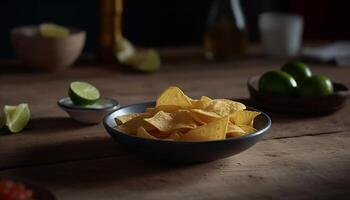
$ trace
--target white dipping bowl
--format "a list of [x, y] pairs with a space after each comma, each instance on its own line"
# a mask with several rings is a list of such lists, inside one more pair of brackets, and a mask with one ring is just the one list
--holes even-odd
[[107, 98], [102, 98], [97, 102], [93, 105], [81, 106], [74, 105], [74, 104], [69, 97], [66, 97], [61, 99], [57, 102], [58, 106], [68, 113], [69, 116], [76, 121], [85, 124], [96, 124], [100, 123], [105, 115], [113, 111], [117, 110], [120, 106], [119, 102], [113, 99]]

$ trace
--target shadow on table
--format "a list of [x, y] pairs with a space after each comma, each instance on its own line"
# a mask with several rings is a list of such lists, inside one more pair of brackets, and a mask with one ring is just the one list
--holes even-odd
[[[49, 165], [51, 164], [68, 162], [76, 160], [95, 159], [114, 156], [119, 155], [127, 154], [120, 146], [115, 144], [113, 140], [106, 136], [102, 135], [103, 136], [72, 136], [72, 140], [59, 138], [55, 141], [54, 139], [49, 139], [52, 140], [43, 144], [41, 142], [35, 145], [31, 145], [31, 147], [23, 147], [23, 149], [14, 150], [10, 150], [17, 154], [16, 156], [11, 158], [7, 158], [0, 163], [0, 170], [35, 166], [42, 165]], [[37, 135], [37, 137], [41, 137], [43, 135]]]
[[[80, 124], [67, 117], [49, 117], [47, 118], [37, 118], [31, 119], [27, 126], [24, 130], [26, 135], [43, 134], [49, 134], [53, 132], [57, 133], [59, 132], [73, 130], [84, 128], [87, 127]], [[9, 137], [13, 134], [6, 129], [7, 128], [2, 128], [0, 132], [1, 137], [2, 136], [9, 136]]]
[[[301, 121], [307, 119], [319, 118], [321, 117], [328, 116], [326, 115], [314, 115], [308, 114], [310, 115], [304, 114], [286, 113], [278, 112], [267, 110], [258, 106], [255, 102], [248, 98], [242, 98], [238, 99], [234, 99], [232, 100], [238, 101], [246, 105], [257, 109], [269, 115], [273, 121], [274, 122], [281, 122], [287, 120], [291, 120], [296, 121], [294, 120]], [[329, 116], [333, 114], [327, 115]]]
[[30, 74], [37, 73], [38, 71], [24, 64], [19, 61], [10, 61], [6, 62], [1, 62], [0, 65], [0, 70], [2, 74]]
[[60, 132], [85, 128], [87, 127], [74, 121], [70, 118], [66, 117], [44, 117], [42, 118], [37, 118], [31, 119], [30, 123], [28, 124], [27, 131], [30, 131], [30, 134], [39, 134], [44, 133], [42, 134], [48, 133], [53, 131], [58, 133]]
[[208, 163], [196, 164], [183, 164], [167, 163], [151, 160], [144, 159], [134, 155], [122, 155], [114, 157], [97, 159], [93, 160], [82, 160], [48, 166], [43, 166], [14, 170], [11, 174], [14, 178], [33, 183], [49, 188], [71, 188], [82, 190], [114, 187], [113, 190], [118, 191], [154, 190], [158, 188], [185, 186], [192, 183], [209, 176], [214, 176], [218, 174], [222, 168], [229, 164], [228, 159], [220, 160]]

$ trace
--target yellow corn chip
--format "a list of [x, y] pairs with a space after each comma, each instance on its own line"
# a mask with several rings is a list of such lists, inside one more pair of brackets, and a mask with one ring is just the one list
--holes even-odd
[[201, 104], [200, 100], [190, 99], [191, 105], [190, 109], [191, 108], [198, 108], [202, 105]]
[[191, 109], [191, 115], [193, 119], [194, 119], [201, 124], [204, 124], [209, 123], [213, 121], [221, 118], [220, 116], [213, 112], [203, 110], [199, 109]]
[[171, 113], [166, 113], [162, 111], [158, 111], [153, 117], [144, 119], [144, 120], [158, 129], [158, 130], [166, 132], [172, 129], [174, 120], [170, 114]]
[[175, 112], [180, 109], [182, 108], [180, 106], [168, 105], [161, 105], [163, 106], [159, 106], [155, 108], [148, 108], [147, 107], [146, 112], [151, 114], [152, 116], [156, 114], [157, 112], [162, 111], [169, 113], [171, 113]]
[[185, 114], [190, 112], [189, 111], [185, 112], [167, 113], [162, 111], [157, 112], [153, 117], [149, 118], [145, 118], [144, 120], [162, 132], [168, 132], [177, 129], [191, 129], [196, 127], [196, 124], [189, 114]]
[[245, 134], [249, 134], [257, 131], [254, 127], [247, 125], [238, 125], [240, 128], [244, 130]]
[[115, 120], [118, 125], [123, 124], [128, 121], [135, 117], [142, 115], [145, 115], [145, 113], [132, 113], [130, 114], [124, 115], [115, 117]]
[[239, 111], [232, 113], [230, 116], [230, 121], [235, 124], [238, 125], [252, 125], [253, 121], [256, 116], [260, 115], [260, 112], [252, 111]]
[[216, 140], [225, 139], [226, 134], [227, 130], [227, 126], [229, 121], [229, 117], [223, 117], [223, 118], [212, 122], [201, 126], [191, 130], [183, 135], [180, 140], [191, 141], [201, 141]]
[[207, 103], [205, 102], [209, 103], [213, 100], [212, 99], [206, 96], [201, 96], [200, 101], [204, 103]]
[[191, 113], [189, 110], [179, 110], [171, 114], [171, 116], [172, 116], [174, 120], [174, 124], [175, 124], [172, 130], [187, 130], [192, 129], [197, 127], [197, 125], [196, 121], [192, 118]]
[[178, 87], [170, 87], [164, 91], [158, 98], [156, 102], [156, 107], [167, 105], [168, 106], [178, 106], [184, 108], [188, 108], [192, 106], [191, 102], [189, 97], [184, 94]]
[[247, 107], [243, 104], [242, 103], [227, 99], [217, 99], [218, 101], [222, 101], [228, 105], [229, 105], [230, 109], [230, 113], [232, 113], [238, 111], [245, 110], [246, 108]]
[[195, 109], [202, 109], [208, 105], [212, 100], [209, 97], [203, 96], [198, 100], [192, 99], [190, 99], [190, 101], [192, 105], [192, 107], [190, 108]]
[[164, 132], [157, 130], [153, 130], [148, 133], [155, 137], [161, 139], [165, 139], [172, 133], [170, 132]]
[[191, 115], [191, 112], [189, 110], [185, 110], [181, 109], [182, 110], [179, 110], [173, 113], [171, 113], [171, 115], [177, 124], [178, 123], [182, 123], [191, 124], [195, 125], [196, 124], [194, 120]]
[[147, 113], [145, 113], [145, 114], [137, 116], [127, 121], [123, 124], [122, 125], [118, 125], [117, 128], [122, 131], [131, 134], [135, 134], [137, 133], [137, 129], [141, 126], [143, 126], [147, 131], [154, 130], [155, 130], [155, 127], [145, 121], [144, 120], [145, 117], [149, 117], [150, 115]]
[[169, 137], [165, 138], [167, 139], [174, 140], [179, 140], [180, 139], [182, 134], [181, 133], [180, 131], [176, 130], [170, 134]]
[[149, 133], [141, 126], [137, 129], [137, 134], [135, 134], [139, 137], [141, 137], [149, 139], [157, 139], [157, 138], [153, 136]]
[[246, 134], [244, 130], [238, 126], [230, 122], [229, 121], [228, 126], [226, 134], [226, 138], [233, 137], [241, 136]]
[[222, 117], [227, 116], [229, 115], [231, 110], [230, 105], [224, 102], [225, 101], [217, 100], [212, 100], [204, 109], [204, 110], [216, 113], [217, 114]]

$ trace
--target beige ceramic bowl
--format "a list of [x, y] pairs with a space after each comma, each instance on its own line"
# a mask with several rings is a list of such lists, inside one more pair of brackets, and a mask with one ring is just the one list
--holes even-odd
[[29, 66], [43, 71], [59, 71], [67, 68], [72, 65], [74, 61], [78, 58], [82, 51], [84, 46], [86, 35], [85, 31], [79, 30], [80, 29], [69, 28], [71, 34], [62, 38], [46, 38], [39, 35], [38, 26], [21, 26], [13, 29], [11, 33], [11, 37], [14, 50], [20, 60]]

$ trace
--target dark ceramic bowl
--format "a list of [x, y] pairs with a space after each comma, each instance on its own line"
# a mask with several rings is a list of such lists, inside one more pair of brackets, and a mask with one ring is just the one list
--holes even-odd
[[[144, 112], [146, 108], [155, 106], [155, 102], [147, 102], [123, 107], [105, 116], [103, 123], [108, 132], [116, 141], [130, 150], [140, 153], [149, 158], [154, 158], [168, 161], [189, 163], [206, 162], [231, 156], [239, 153], [247, 149], [253, 145], [264, 136], [271, 125], [271, 120], [269, 116], [263, 113], [255, 119], [254, 126], [258, 131], [254, 133], [244, 136], [235, 138], [231, 138], [223, 140], [196, 142], [175, 141], [159, 140], [147, 139], [134, 136], [123, 133], [115, 129], [116, 125], [114, 118], [117, 116], [134, 113]], [[257, 110], [253, 108], [248, 108], [248, 110]]]
[[260, 76], [254, 76], [249, 79], [247, 84], [250, 95], [253, 101], [257, 106], [267, 110], [284, 113], [305, 114], [328, 114], [336, 111], [340, 109], [345, 106], [348, 97], [350, 93], [348, 88], [344, 85], [339, 83], [333, 82], [334, 93], [330, 95], [315, 97], [289, 97], [263, 93], [258, 91], [258, 84]]

